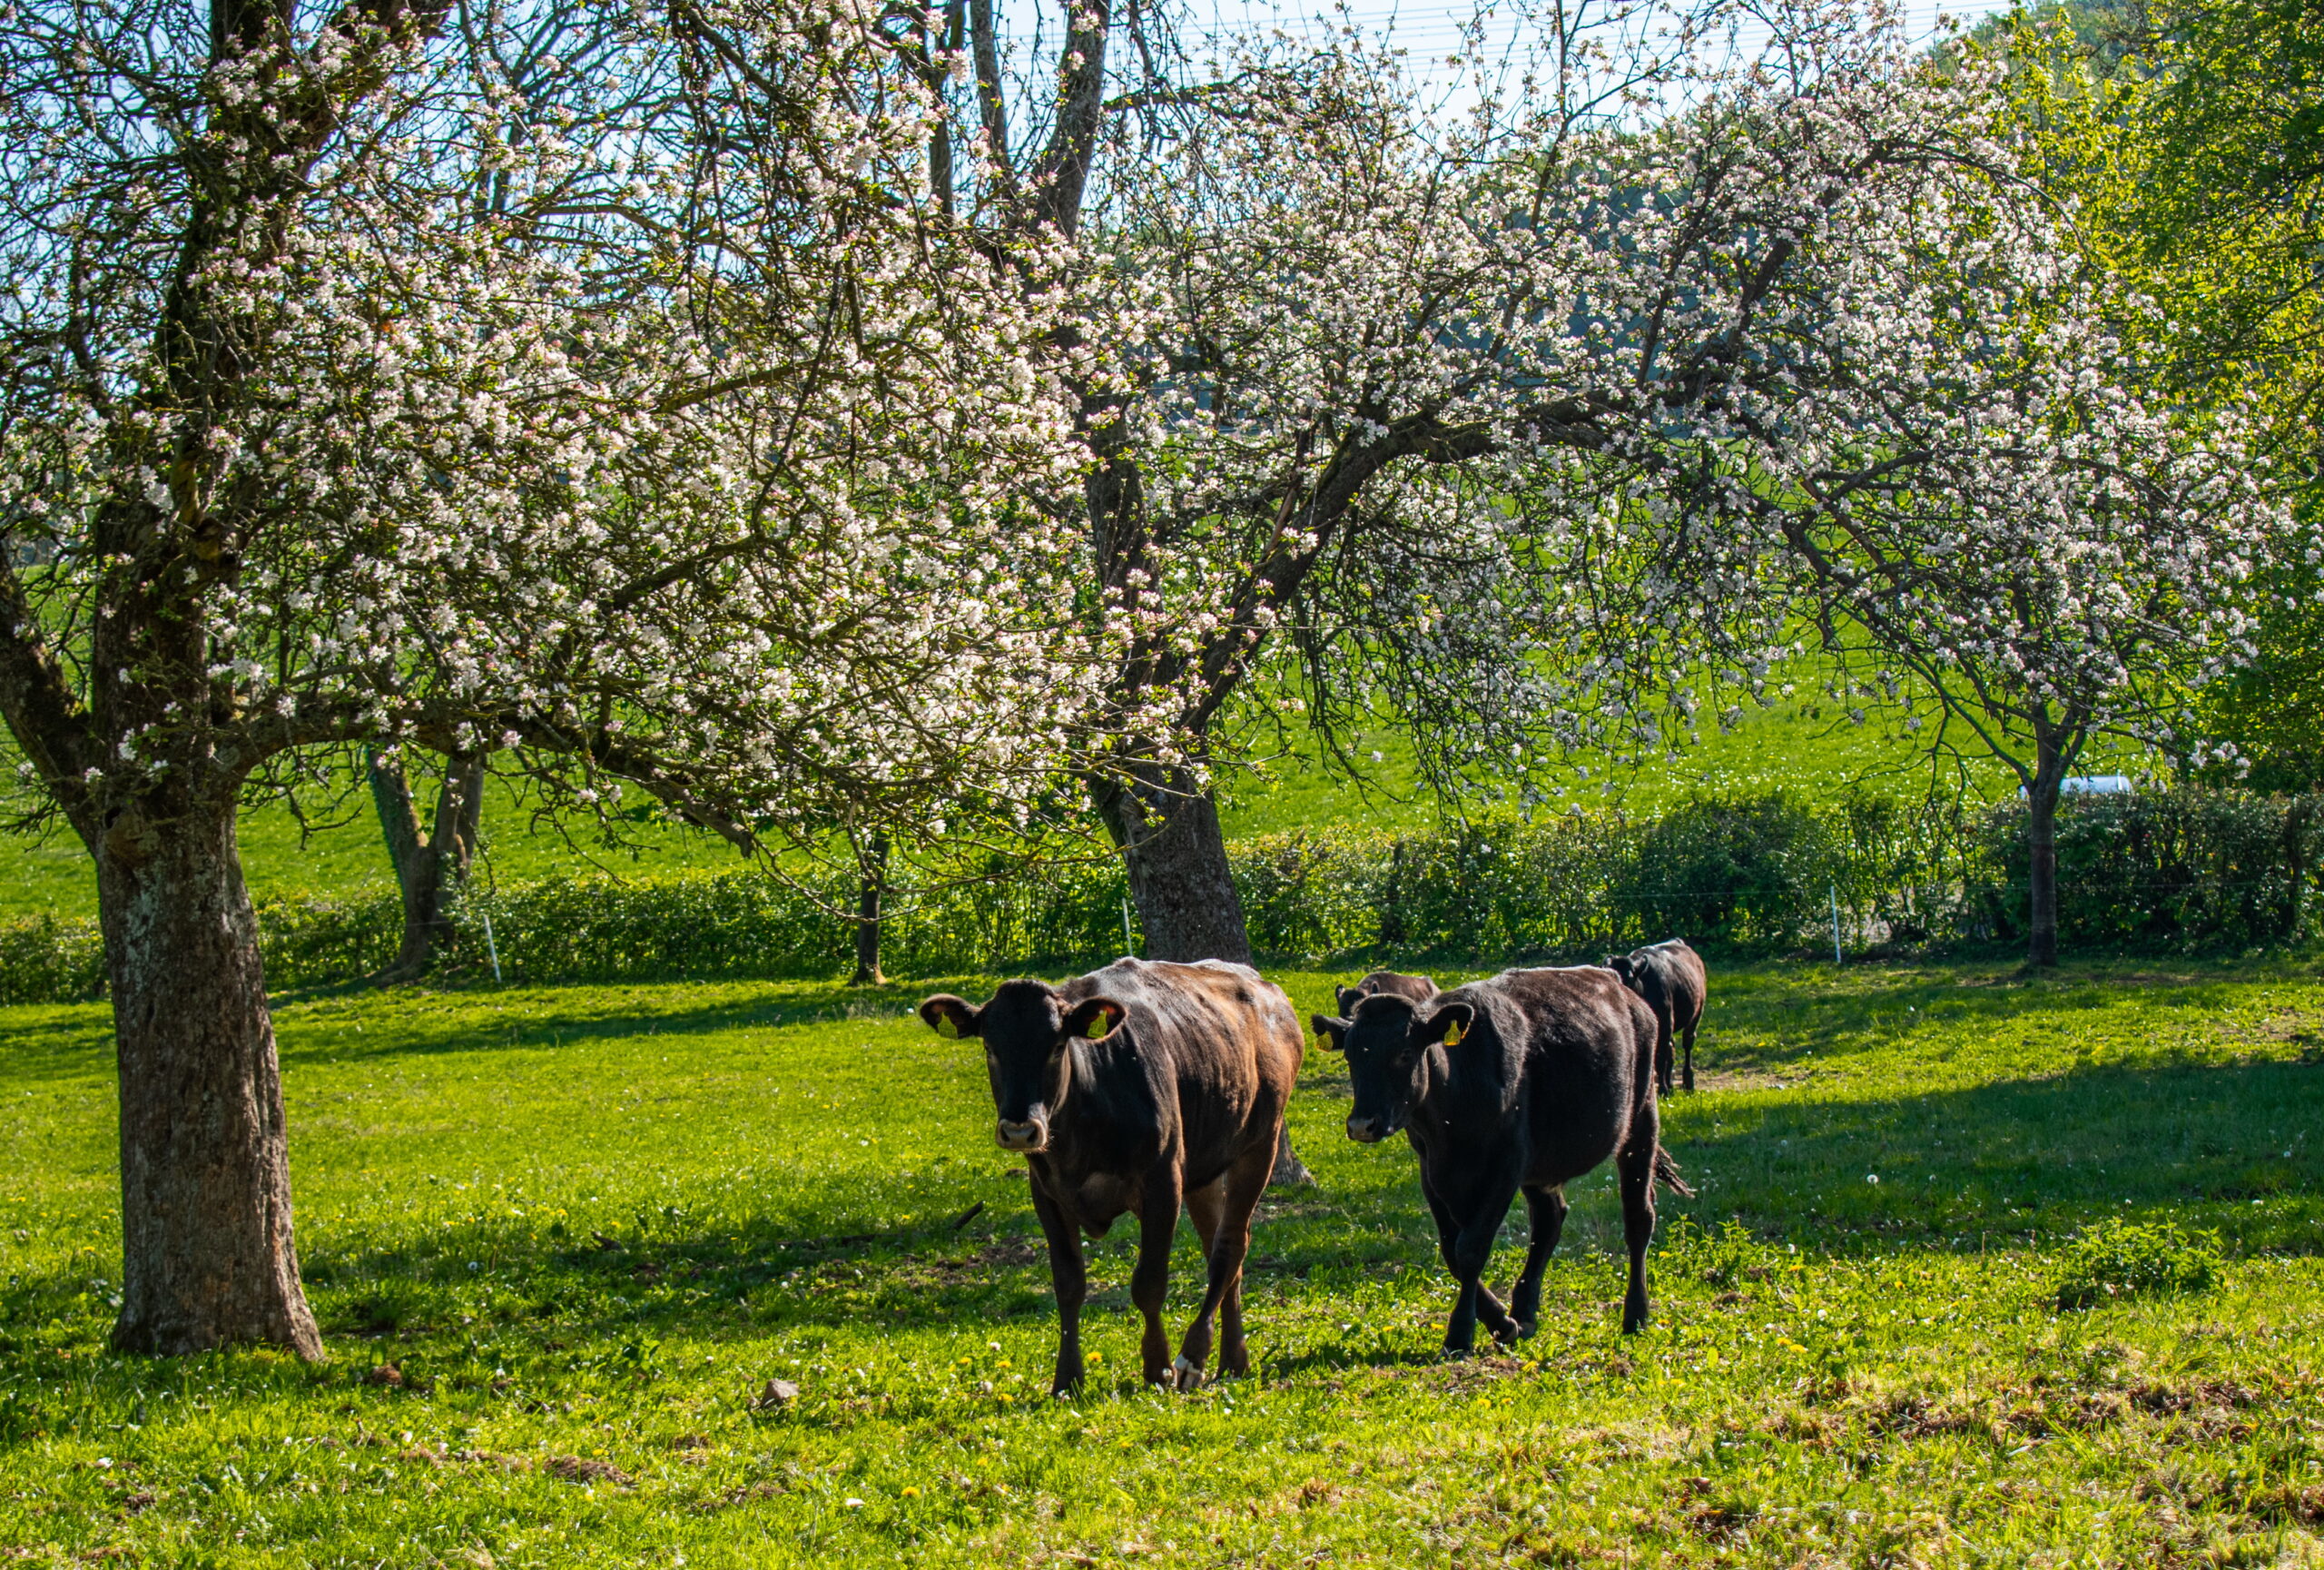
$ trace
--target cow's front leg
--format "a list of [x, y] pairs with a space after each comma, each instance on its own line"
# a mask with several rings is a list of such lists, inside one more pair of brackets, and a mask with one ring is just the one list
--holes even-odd
[[1182, 1203], [1181, 1174], [1174, 1158], [1157, 1164], [1141, 1184], [1139, 1254], [1131, 1279], [1131, 1297], [1145, 1319], [1141, 1343], [1142, 1372], [1147, 1384], [1173, 1383], [1168, 1340], [1161, 1317], [1167, 1298], [1169, 1259]]
[[1519, 1169], [1515, 1161], [1498, 1162], [1473, 1192], [1476, 1199], [1460, 1219], [1458, 1233], [1448, 1249], [1448, 1264], [1456, 1277], [1458, 1292], [1445, 1338], [1445, 1354], [1453, 1358], [1466, 1357], [1472, 1348], [1476, 1319], [1482, 1311], [1493, 1339], [1506, 1345], [1518, 1338], [1518, 1326], [1482, 1284], [1482, 1278], [1501, 1226], [1518, 1189]]
[[[1516, 1324], [1491, 1289], [1479, 1279], [1473, 1282], [1473, 1292], [1465, 1296], [1469, 1307], [1464, 1317], [1461, 1308], [1462, 1295], [1456, 1295], [1454, 1321], [1471, 1327], [1456, 1349], [1449, 1325], [1445, 1350], [1454, 1356], [1465, 1355], [1472, 1339], [1474, 1322], [1481, 1318], [1496, 1339], [1507, 1343], [1516, 1338]], [[1439, 1232], [1440, 1259], [1459, 1281], [1461, 1275], [1459, 1241], [1463, 1229], [1462, 1219], [1451, 1204], [1439, 1194], [1423, 1172], [1423, 1192]], [[1505, 1198], [1501, 1210], [1506, 1210], [1508, 1201]]]
[[1048, 1243], [1054, 1291], [1059, 1317], [1059, 1342], [1052, 1385], [1052, 1396], [1067, 1396], [1079, 1389], [1085, 1373], [1079, 1341], [1080, 1314], [1087, 1296], [1087, 1274], [1079, 1232], [1059, 1201], [1050, 1195], [1040, 1177], [1036, 1173], [1030, 1185], [1036, 1210]]

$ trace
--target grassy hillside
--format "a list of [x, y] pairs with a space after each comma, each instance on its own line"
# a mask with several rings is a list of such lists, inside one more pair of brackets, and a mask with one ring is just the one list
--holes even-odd
[[[0, 1544], [28, 1563], [566, 1566], [961, 1565], [2313, 1564], [2324, 1516], [2324, 982], [2310, 965], [2272, 962], [2166, 970], [1767, 967], [1717, 975], [1704, 1042], [1705, 1092], [1667, 1108], [1667, 1140], [1701, 1197], [1665, 1204], [1649, 1332], [1618, 1335], [1618, 1207], [1602, 1173], [1581, 1181], [1537, 1339], [1459, 1366], [1435, 1358], [1449, 1296], [1405, 1148], [1351, 1146], [1336, 1061], [1315, 1053], [1295, 1107], [1295, 1135], [1322, 1181], [1266, 1206], [1247, 1278], [1256, 1374], [1180, 1397], [1139, 1391], [1124, 1229], [1094, 1246], [1086, 1343], [1101, 1356], [1078, 1401], [1045, 1397], [1056, 1323], [1025, 1184], [990, 1144], [990, 1108], [977, 1055], [902, 1017], [913, 995], [780, 983], [399, 993], [289, 1002], [279, 1011], [302, 1249], [332, 1361], [309, 1368], [261, 1352], [139, 1362], [103, 1350], [119, 1269], [110, 1040], [103, 1007], [0, 1011]], [[2231, 1258], [2209, 1289], [2060, 1313], [2060, 1286], [2093, 1281], [2068, 1239], [2117, 1216], [2217, 1229]], [[1168, 1317], [1175, 1335], [1193, 1308], [1197, 1261], [1182, 1238]], [[1295, 1003], [1319, 1005], [1330, 977], [1286, 975]], [[1511, 1226], [1489, 1278], [1506, 1284], [1522, 1243]], [[754, 1405], [771, 1377], [796, 1384], [795, 1400]]]
[[[1565, 801], [1650, 815], [1691, 795], [1786, 790], [1811, 797], [1851, 788], [1909, 796], [1957, 787], [1950, 764], [1941, 775], [1905, 732], [1875, 720], [1858, 726], [1827, 700], [1807, 699], [1748, 710], [1728, 735], [1707, 726], [1700, 746], [1688, 748], [1677, 758], [1620, 765], [1603, 755], [1583, 753], [1568, 760], [1557, 781]], [[1374, 777], [1365, 785], [1334, 777], [1320, 766], [1320, 748], [1296, 732], [1285, 756], [1263, 762], [1253, 775], [1228, 780], [1224, 815], [1230, 834], [1257, 833], [1341, 820], [1405, 828], [1433, 821], [1439, 808], [1416, 775], [1408, 740], [1395, 728], [1383, 727], [1360, 738], [1352, 749]], [[1968, 770], [1970, 792], [1991, 800], [2016, 791], [2015, 779], [1988, 758]], [[2108, 772], [2132, 766], [2122, 749], [2108, 747], [2085, 763], [2084, 772]]]
[[[660, 821], [642, 821], [625, 827], [638, 849], [606, 844], [595, 824], [575, 824], [566, 834], [534, 820], [530, 804], [506, 782], [494, 781], [483, 816], [481, 876], [516, 881], [586, 869], [734, 864], [734, 852], [714, 835]], [[238, 825], [245, 875], [256, 894], [320, 890], [347, 893], [395, 886], [393, 874], [369, 795], [353, 796], [330, 818], [302, 825], [287, 807], [273, 804], [244, 811]], [[43, 840], [0, 836], [0, 919], [25, 914], [94, 915], [95, 903], [94, 867], [78, 839], [61, 824]]]
[[[1875, 725], [1856, 726], [1824, 702], [1798, 702], [1749, 712], [1728, 736], [1707, 731], [1702, 744], [1679, 759], [1625, 767], [1587, 754], [1572, 759], [1562, 787], [1568, 801], [1649, 814], [1694, 794], [1788, 789], [1810, 796], [1849, 786], [1910, 795], [1931, 787], [1931, 765], [1900, 736]], [[1371, 777], [1358, 782], [1325, 771], [1312, 735], [1292, 726], [1286, 752], [1223, 778], [1222, 818], [1230, 837], [1344, 823], [1411, 829], [1435, 822], [1441, 808], [1416, 776], [1410, 744], [1401, 732], [1385, 726], [1359, 739], [1354, 752]], [[596, 867], [646, 868], [733, 864], [733, 852], [714, 837], [665, 822], [629, 824], [637, 849], [605, 845], [594, 824], [575, 825], [569, 838], [534, 817], [529, 804], [506, 783], [496, 782], [484, 816], [485, 876], [514, 881]], [[390, 887], [393, 878], [367, 795], [356, 795], [330, 819], [302, 825], [281, 805], [246, 811], [241, 829], [246, 874], [257, 893]], [[0, 837], [0, 918], [47, 911], [72, 915], [94, 913], [94, 874], [77, 840], [61, 829], [41, 843]], [[2015, 783], [1990, 763], [1974, 773], [1971, 788], [1990, 797], [2014, 791]], [[2102, 757], [2086, 765], [2091, 773], [2124, 765]]]

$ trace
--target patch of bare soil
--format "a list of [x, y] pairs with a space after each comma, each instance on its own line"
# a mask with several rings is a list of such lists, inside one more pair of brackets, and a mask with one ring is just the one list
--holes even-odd
[[899, 1264], [903, 1285], [913, 1287], [959, 1287], [986, 1280], [997, 1272], [1022, 1269], [1041, 1262], [1045, 1257], [1043, 1245], [1026, 1238], [997, 1239], [969, 1254], [931, 1258], [907, 1255]]
[[599, 1459], [571, 1456], [553, 1456], [547, 1461], [547, 1468], [553, 1475], [567, 1482], [577, 1484], [606, 1483], [613, 1486], [625, 1487], [631, 1486], [633, 1480], [625, 1471], [611, 1462]]

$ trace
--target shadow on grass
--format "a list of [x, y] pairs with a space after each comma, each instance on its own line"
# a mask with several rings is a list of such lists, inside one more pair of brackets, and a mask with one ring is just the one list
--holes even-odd
[[[634, 1038], [694, 1036], [819, 1024], [901, 1023], [909, 1020], [920, 1001], [935, 991], [991, 989], [991, 978], [952, 979], [855, 988], [790, 979], [758, 982], [704, 981], [699, 990], [723, 995], [717, 1002], [685, 1005], [686, 982], [409, 991], [276, 1000], [286, 1055], [322, 1062], [355, 1062], [408, 1054], [419, 1056], [547, 1047]], [[292, 1003], [377, 1002], [364, 1013], [362, 1033], [319, 1039], [342, 1016], [290, 1009]], [[654, 1006], [655, 999], [672, 999], [672, 1006]]]
[[[2092, 1069], [2051, 1079], [1892, 1099], [1734, 1107], [1717, 1131], [1673, 1139], [1671, 1149], [1701, 1193], [1693, 1202], [1665, 1197], [1662, 1215], [1716, 1226], [1727, 1217], [1824, 1254], [1905, 1254], [2066, 1235], [2102, 1215], [2159, 1216], [2219, 1230], [2233, 1253], [2324, 1253], [2323, 1168], [2304, 1135], [2324, 1123], [2324, 1069], [2293, 1062], [2196, 1069]], [[1051, 1311], [1046, 1252], [1029, 1215], [1012, 1210], [953, 1230], [947, 1219], [885, 1232], [799, 1236], [797, 1219], [739, 1219], [713, 1233], [684, 1227], [547, 1240], [487, 1224], [448, 1228], [403, 1247], [318, 1255], [310, 1275], [334, 1331], [364, 1333], [452, 1328], [464, 1313], [512, 1324], [559, 1324], [584, 1335], [875, 1324], [960, 1328]], [[1360, 1194], [1303, 1190], [1281, 1196], [1257, 1229], [1247, 1274], [1256, 1289], [1299, 1281], [1316, 1292], [1382, 1267], [1438, 1268], [1410, 1155], [1384, 1153], [1377, 1182]], [[1577, 1184], [1568, 1253], [1616, 1248], [1620, 1226], [1611, 1185], [1602, 1171]], [[1095, 1311], [1106, 1308], [1129, 1271], [1130, 1239], [1119, 1229], [1091, 1249]], [[1201, 1277], [1189, 1228], [1182, 1228], [1173, 1269], [1175, 1305]], [[482, 1301], [464, 1260], [491, 1259]], [[1522, 1246], [1521, 1210], [1502, 1229], [1504, 1249]]]
[[[857, 989], [805, 978], [555, 984], [320, 988], [277, 997], [289, 1052], [321, 1061], [358, 1061], [402, 1053], [436, 1054], [556, 1046], [630, 1037], [703, 1035], [803, 1025], [902, 1022], [931, 992], [989, 994], [998, 978], [978, 975], [927, 978]], [[1891, 1046], [1883, 1032], [1935, 1019], [1999, 1028], [2112, 1004], [2129, 990], [2166, 994], [2171, 1007], [2216, 1012], [2234, 1002], [2248, 974], [2233, 980], [2163, 958], [2082, 963], [2036, 976], [2002, 962], [1932, 963], [1906, 969], [1791, 960], [1715, 966], [1699, 1063], [1709, 1069], [1764, 1069], [1816, 1052], [1837, 1058]], [[336, 1017], [331, 1005], [366, 1004], [362, 1036], [314, 1040]], [[2297, 956], [2280, 956], [2254, 969], [2303, 978], [2315, 968]], [[688, 1003], [689, 991], [714, 995], [716, 1001]]]
[[[1702, 1191], [1693, 1202], [1665, 1198], [1665, 1217], [1738, 1218], [1757, 1230], [1828, 1252], [1952, 1251], [1985, 1237], [2061, 1236], [2102, 1215], [2153, 1214], [2218, 1229], [2233, 1252], [2324, 1253], [2324, 1164], [2308, 1135], [2324, 1125], [2324, 1065], [2276, 1061], [2211, 1067], [2083, 1067], [2053, 1077], [1894, 1097], [1682, 1101], [1665, 1126], [1672, 1153]], [[596, 1239], [480, 1221], [336, 1247], [322, 1234], [309, 1239], [310, 1280], [334, 1334], [432, 1333], [472, 1321], [566, 1339], [726, 1325], [737, 1334], [788, 1326], [951, 1325], [1051, 1312], [1045, 1251], [1020, 1200], [950, 1229], [979, 1190], [940, 1195], [933, 1221], [880, 1232], [844, 1229], [848, 1193], [811, 1184], [781, 1195], [782, 1209], [690, 1225], [682, 1216]], [[301, 1046], [300, 1054], [386, 1055], [476, 1049], [478, 1000], [553, 1005], [510, 1024], [528, 1045], [556, 1032], [598, 1040], [826, 1019], [834, 1005], [901, 1012], [930, 982], [847, 993], [801, 988], [689, 1008], [564, 1007], [539, 992], [440, 994], [452, 1017], [401, 1019], [362, 1042]], [[1397, 1148], [1366, 1165], [1364, 1185], [1278, 1194], [1256, 1234], [1249, 1273], [1254, 1282], [1283, 1282], [1384, 1264], [1438, 1269], [1410, 1152]], [[1787, 1035], [1823, 1041], [1866, 1028], [1817, 1018], [1957, 998], [1988, 1022], [2029, 1021], [2128, 979], [2112, 973], [1990, 990], [1945, 976], [1842, 977], [1852, 992], [1807, 1006], [1740, 984], [1713, 1004], [1741, 1022], [1781, 1020]], [[5, 1042], [19, 1074], [82, 1061], [108, 1033], [84, 1011], [15, 1011]], [[1602, 1171], [1575, 1185], [1572, 1248], [1605, 1250], [1620, 1238], [1612, 1187]], [[25, 1279], [9, 1297], [9, 1320], [33, 1324], [86, 1289], [64, 1269]], [[1098, 1280], [1118, 1285], [1128, 1266], [1119, 1228], [1095, 1253]], [[1188, 1232], [1181, 1229], [1174, 1304], [1200, 1275]], [[1330, 1096], [1342, 1081], [1336, 1062], [1311, 1063], [1304, 1091]], [[2208, 1009], [2224, 990], [2210, 982], [2176, 991]], [[1512, 1218], [1502, 1247], [1522, 1240], [1522, 1219]]]
[[2309, 1134], [2324, 1124], [2324, 1067], [2282, 1061], [2207, 1067], [2087, 1067], [2053, 1077], [1890, 1099], [1755, 1101], [1689, 1117], [1665, 1140], [1701, 1193], [1695, 1202], [1671, 1207], [1700, 1218], [1735, 1216], [1759, 1229], [1830, 1249], [1895, 1248], [1981, 1232], [2060, 1232], [2105, 1214], [2166, 1212], [2184, 1224], [2216, 1228], [2236, 1251], [2324, 1252], [2324, 1155]]

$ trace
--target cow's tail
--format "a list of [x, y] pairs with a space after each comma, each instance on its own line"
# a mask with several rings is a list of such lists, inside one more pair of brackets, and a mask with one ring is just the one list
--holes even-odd
[[1658, 1147], [1654, 1160], [1654, 1178], [1664, 1187], [1683, 1198], [1695, 1198], [1695, 1191], [1683, 1179], [1676, 1163], [1666, 1150]]

